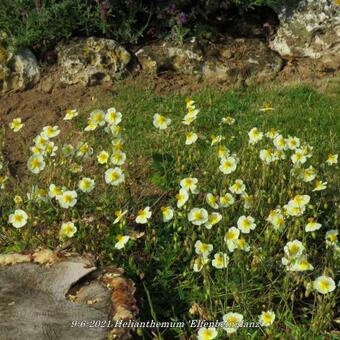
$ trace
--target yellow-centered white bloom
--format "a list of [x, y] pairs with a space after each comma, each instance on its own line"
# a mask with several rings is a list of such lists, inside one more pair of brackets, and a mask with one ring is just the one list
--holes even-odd
[[314, 180], [316, 176], [317, 173], [315, 168], [313, 166], [309, 166], [309, 168], [303, 170], [303, 174], [302, 174], [304, 183], [305, 182], [310, 182]]
[[198, 137], [198, 135], [194, 132], [187, 132], [186, 135], [185, 145], [189, 145], [193, 144], [197, 141]]
[[89, 119], [87, 122], [88, 125], [85, 127], [84, 131], [88, 132], [89, 131], [93, 131], [97, 129], [98, 125]]
[[218, 197], [212, 194], [213, 193], [208, 193], [206, 196], [206, 201], [208, 205], [214, 209], [218, 209], [219, 208], [218, 203]]
[[37, 135], [34, 139], [35, 146], [39, 147], [40, 149], [45, 150], [45, 149], [49, 142], [49, 139], [44, 136], [43, 137], [40, 133], [40, 135]]
[[284, 251], [288, 258], [292, 258], [294, 259], [299, 258], [302, 254], [304, 252], [305, 248], [301, 241], [298, 240], [288, 241], [284, 248]]
[[65, 222], [67, 223], [63, 223], [60, 230], [60, 235], [61, 237], [65, 237], [72, 238], [75, 234], [77, 230], [73, 222]]
[[227, 268], [227, 267], [229, 263], [229, 258], [226, 253], [220, 252], [219, 252], [214, 255], [214, 259], [212, 261], [212, 266], [218, 269], [220, 269]]
[[276, 129], [272, 128], [265, 134], [266, 136], [267, 137], [273, 140], [273, 139], [277, 137], [279, 133], [278, 133]]
[[211, 228], [222, 220], [222, 215], [219, 213], [214, 212], [210, 214], [209, 213], [208, 220], [205, 224], [205, 226], [207, 229], [211, 229]]
[[242, 197], [244, 201], [244, 209], [251, 209], [253, 207], [255, 198], [254, 199], [254, 195], [250, 195], [245, 192], [243, 194], [242, 192]]
[[302, 149], [296, 149], [294, 154], [291, 157], [291, 161], [292, 159], [293, 164], [304, 164], [307, 160], [307, 158], [304, 150]]
[[15, 132], [17, 132], [25, 125], [22, 122], [21, 118], [14, 118], [10, 124], [9, 125], [11, 129]]
[[116, 237], [116, 241], [117, 241], [115, 245], [115, 248], [118, 249], [123, 249], [129, 240], [130, 238], [130, 236], [117, 235]]
[[100, 152], [97, 156], [97, 160], [99, 164], [106, 164], [108, 161], [109, 157], [109, 153], [106, 151], [104, 150]]
[[90, 119], [89, 117], [90, 124], [93, 124], [97, 126], [101, 126], [105, 125], [105, 112], [97, 109], [97, 110], [92, 111], [90, 114]]
[[250, 231], [255, 229], [256, 227], [255, 221], [253, 217], [249, 216], [244, 216], [244, 215], [238, 218], [237, 225], [241, 232], [246, 234], [249, 233], [250, 233]]
[[79, 115], [79, 112], [75, 109], [68, 109], [70, 110], [66, 110], [66, 114], [63, 119], [64, 120], [71, 120]]
[[211, 244], [204, 243], [199, 240], [198, 239], [195, 243], [195, 250], [196, 254], [200, 255], [204, 257], [208, 257], [210, 253], [211, 253], [213, 249], [213, 245]]
[[216, 338], [218, 334], [217, 329], [213, 327], [207, 328], [203, 327], [198, 330], [197, 339], [198, 340], [211, 340]]
[[60, 130], [58, 126], [45, 126], [42, 131], [41, 136], [47, 139], [53, 138], [59, 135], [60, 134]]
[[316, 191], [321, 191], [326, 189], [327, 187], [327, 182], [323, 182], [319, 180], [316, 180], [314, 189], [312, 190], [313, 192]]
[[208, 212], [203, 208], [192, 208], [188, 215], [188, 220], [195, 225], [201, 225], [207, 222], [208, 220]]
[[224, 330], [228, 333], [226, 334], [231, 334], [236, 332], [238, 328], [242, 326], [243, 322], [243, 315], [239, 313], [237, 313], [229, 312], [223, 316], [223, 320], [225, 325]]
[[43, 156], [39, 155], [32, 155], [28, 160], [27, 166], [30, 171], [35, 174], [39, 174], [45, 167], [46, 163], [45, 162]]
[[92, 155], [93, 151], [93, 148], [86, 142], [78, 145], [78, 150], [76, 156], [78, 157], [82, 157], [86, 158]]
[[157, 128], [161, 130], [163, 130], [167, 128], [171, 123], [171, 119], [159, 114], [155, 114], [153, 117], [153, 125]]
[[278, 158], [275, 155], [274, 151], [271, 149], [262, 149], [259, 154], [260, 156], [260, 158], [264, 163], [268, 164], [276, 160]]
[[332, 245], [338, 242], [338, 239], [337, 239], [339, 231], [337, 230], [330, 230], [326, 232], [325, 241], [326, 239], [326, 244], [331, 245]]
[[219, 136], [211, 135], [211, 146], [212, 146], [221, 142], [224, 138], [223, 136], [217, 135]]
[[239, 238], [240, 234], [240, 230], [234, 227], [230, 227], [232, 228], [229, 228], [225, 235], [224, 240], [227, 244], [228, 249], [231, 253], [232, 252], [237, 248], [237, 242], [236, 242]]
[[105, 115], [105, 121], [110, 125], [118, 125], [122, 120], [122, 116], [121, 112], [119, 112], [113, 107], [108, 109]]
[[288, 147], [286, 139], [281, 135], [277, 135], [274, 139], [273, 142], [274, 146], [279, 150], [286, 150]]
[[138, 212], [135, 222], [141, 224], [146, 224], [150, 218], [152, 214], [151, 210], [150, 212], [150, 207], [147, 207], [139, 211]]
[[255, 144], [263, 138], [263, 134], [258, 128], [254, 127], [248, 132], [249, 140], [249, 144]]
[[105, 173], [105, 182], [108, 184], [115, 186], [117, 186], [125, 181], [125, 176], [123, 172], [120, 167], [116, 167], [114, 168], [109, 168]]
[[221, 122], [224, 124], [233, 125], [235, 122], [235, 118], [234, 118], [230, 116], [225, 116], [227, 117], [223, 117]]
[[33, 145], [35, 146], [30, 147], [30, 151], [31, 151], [33, 155], [39, 155], [43, 156], [44, 154], [44, 149], [41, 149], [40, 147]]
[[204, 265], [208, 264], [209, 263], [209, 259], [206, 257], [200, 256], [196, 258], [195, 258], [194, 262], [193, 267], [194, 272], [199, 272], [203, 269]]
[[264, 112], [266, 112], [274, 110], [274, 109], [271, 105], [270, 103], [264, 103], [262, 108], [259, 109], [259, 111]]
[[250, 246], [249, 245], [242, 236], [240, 239], [239, 237], [239, 239], [235, 241], [236, 245], [236, 248], [244, 251], [247, 252], [250, 250]]
[[290, 150], [294, 150], [300, 147], [300, 139], [296, 137], [292, 137], [290, 135], [287, 139], [287, 145]]
[[173, 218], [174, 214], [174, 210], [170, 207], [161, 207], [162, 216], [163, 218], [163, 222], [167, 222], [171, 220]]
[[120, 151], [115, 151], [111, 156], [110, 160], [112, 164], [117, 165], [123, 165], [125, 163], [126, 159], [126, 154], [123, 152], [119, 150]]
[[297, 195], [291, 200], [290, 200], [288, 204], [294, 206], [294, 207], [298, 207], [300, 208], [306, 206], [310, 201], [310, 196], [308, 195]]
[[221, 207], [226, 208], [234, 204], [235, 200], [233, 196], [229, 193], [224, 194], [226, 195], [220, 196], [219, 202], [220, 200], [220, 205]]
[[266, 220], [272, 224], [275, 230], [282, 230], [282, 229], [285, 225], [285, 219], [283, 214], [282, 214], [280, 209], [276, 209], [276, 210], [271, 211], [267, 219]]
[[177, 207], [179, 208], [183, 207], [188, 200], [189, 199], [189, 195], [187, 191], [183, 187], [178, 193], [176, 196], [177, 202]]
[[63, 191], [62, 188], [62, 187], [54, 185], [56, 184], [51, 184], [50, 183], [49, 188], [48, 194], [50, 198], [55, 198], [60, 195], [61, 195]]
[[237, 166], [237, 162], [235, 158], [231, 156], [227, 158], [222, 158], [220, 162], [219, 170], [223, 173], [225, 174], [229, 174], [235, 171]]
[[218, 148], [218, 156], [220, 159], [225, 158], [229, 157], [230, 151], [226, 146], [222, 145], [221, 144]]
[[308, 222], [305, 227], [305, 231], [308, 232], [312, 232], [320, 229], [322, 226], [321, 224], [316, 222], [314, 218], [310, 218], [309, 217]]
[[89, 193], [90, 192], [94, 189], [95, 185], [95, 181], [93, 179], [86, 177], [84, 177], [79, 181], [78, 186], [81, 191], [85, 193]]
[[307, 256], [304, 256], [299, 258], [295, 261], [289, 266], [288, 265], [288, 270], [291, 271], [301, 272], [311, 270], [315, 269], [314, 268], [308, 261], [306, 257]]
[[314, 290], [322, 294], [326, 294], [330, 293], [336, 289], [336, 286], [334, 281], [331, 277], [323, 275], [321, 276], [320, 276], [314, 280], [313, 285]]
[[121, 151], [122, 149], [124, 144], [124, 140], [121, 138], [117, 138], [112, 141], [113, 152], [114, 150], [114, 152]]
[[68, 190], [66, 191], [65, 191], [60, 195], [56, 196], [56, 198], [58, 201], [61, 207], [66, 209], [74, 206], [77, 202], [77, 195], [76, 191], [72, 191]]
[[240, 179], [237, 179], [232, 186], [229, 187], [229, 189], [232, 193], [242, 195], [240, 194], [244, 194], [246, 189], [244, 182]]
[[259, 322], [261, 326], [267, 327], [271, 326], [274, 322], [275, 318], [275, 313], [273, 311], [269, 310], [270, 311], [263, 311], [259, 317]]
[[116, 213], [115, 214], [116, 218], [113, 223], [114, 224], [116, 224], [120, 222], [123, 217], [127, 214], [128, 210], [122, 211], [123, 210], [118, 210], [114, 212]]
[[197, 187], [198, 179], [196, 178], [185, 178], [180, 181], [180, 186], [188, 192], [191, 191], [193, 194], [197, 192]]
[[50, 141], [47, 145], [45, 149], [45, 154], [50, 156], [53, 157], [56, 155], [56, 150], [57, 152], [58, 148], [55, 144], [54, 142]]
[[14, 213], [9, 215], [8, 222], [9, 223], [13, 225], [13, 227], [18, 228], [16, 229], [21, 228], [27, 224], [28, 216], [25, 211], [21, 210], [22, 209], [18, 209], [14, 211]]
[[330, 154], [329, 153], [328, 158], [326, 161], [327, 164], [329, 165], [333, 165], [338, 163], [338, 154]]

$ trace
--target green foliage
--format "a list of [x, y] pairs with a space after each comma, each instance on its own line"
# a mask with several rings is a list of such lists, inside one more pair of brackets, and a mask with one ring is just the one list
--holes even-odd
[[43, 51], [53, 47], [58, 41], [75, 36], [98, 36], [112, 38], [127, 44], [134, 43], [143, 38], [167, 35], [180, 42], [190, 34], [200, 33], [202, 29], [210, 32], [214, 31], [213, 24], [217, 11], [225, 11], [232, 6], [237, 6], [242, 10], [246, 10], [256, 6], [272, 4], [279, 0], [238, 0], [216, 1], [206, 0], [194, 1], [190, 0], [158, 1], [158, 2], [141, 0], [136, 1], [120, 0], [3, 0], [0, 3], [0, 25], [1, 31], [5, 32], [11, 45], [15, 48], [30, 47], [36, 50]]

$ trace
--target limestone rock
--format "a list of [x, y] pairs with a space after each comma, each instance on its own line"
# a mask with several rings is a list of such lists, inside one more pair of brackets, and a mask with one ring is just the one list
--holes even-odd
[[126, 49], [113, 40], [108, 39], [96, 38], [91, 37], [86, 39], [76, 39], [65, 45], [59, 45], [58, 49], [58, 62], [61, 74], [61, 82], [68, 84], [75, 84], [79, 83], [86, 86], [94, 85], [119, 79], [124, 77], [128, 72], [127, 68], [131, 60], [131, 55]]
[[40, 70], [35, 57], [30, 50], [26, 49], [17, 53], [11, 52], [4, 43], [0, 41], [0, 92], [3, 92], [23, 90], [33, 87], [40, 79]]
[[276, 8], [281, 24], [273, 41], [271, 42], [270, 47], [284, 56], [297, 57], [307, 57], [315, 59], [320, 59], [327, 63], [340, 67], [340, 6], [336, 4], [336, 0], [303, 0], [299, 2], [295, 1], [280, 8]]

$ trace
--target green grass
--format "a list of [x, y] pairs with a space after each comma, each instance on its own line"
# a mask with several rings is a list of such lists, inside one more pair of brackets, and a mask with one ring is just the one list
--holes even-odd
[[[245, 321], [257, 322], [261, 310], [272, 309], [276, 314], [275, 323], [269, 328], [240, 329], [234, 337], [255, 339], [265, 336], [272, 338], [322, 339], [324, 335], [335, 339], [335, 309], [336, 291], [324, 296], [313, 291], [305, 296], [305, 285], [324, 273], [339, 281], [335, 276], [340, 257], [333, 248], [325, 249], [325, 234], [327, 230], [336, 229], [338, 224], [337, 210], [339, 181], [338, 166], [326, 166], [325, 161], [330, 153], [339, 153], [340, 98], [333, 95], [340, 90], [339, 81], [334, 83], [332, 91], [324, 93], [305, 85], [252, 88], [222, 92], [210, 87], [190, 95], [200, 110], [198, 118], [189, 128], [182, 125], [181, 121], [186, 112], [184, 97], [176, 94], [159, 95], [134, 85], [119, 85], [114, 95], [105, 97], [99, 94], [95, 106], [78, 109], [82, 114], [67, 129], [70, 140], [85, 140], [95, 149], [92, 158], [83, 162], [84, 171], [80, 174], [69, 174], [68, 167], [70, 161], [57, 154], [56, 160], [58, 167], [47, 167], [39, 178], [31, 175], [24, 184], [17, 184], [14, 190], [2, 190], [0, 201], [2, 207], [0, 244], [4, 251], [29, 249], [42, 245], [54, 248], [60, 244], [58, 235], [61, 223], [73, 219], [79, 228], [69, 249], [80, 252], [90, 251], [96, 254], [101, 265], [112, 264], [122, 266], [136, 283], [141, 320], [156, 319], [160, 321], [186, 321], [204, 316], [211, 320], [220, 320], [222, 315], [230, 311], [242, 313]], [[160, 217], [160, 206], [175, 205], [180, 180], [186, 177], [198, 177], [200, 192], [222, 195], [237, 178], [244, 179], [248, 193], [254, 195], [255, 203], [250, 210], [245, 209], [240, 198], [233, 207], [220, 211], [224, 219], [210, 230], [192, 225], [187, 219], [187, 213], [193, 207], [204, 207], [211, 212], [202, 195], [193, 196], [185, 209], [178, 209], [174, 221], [163, 223]], [[295, 136], [314, 147], [312, 157], [306, 164], [312, 164], [318, 171], [318, 178], [329, 183], [326, 191], [312, 192], [313, 184], [302, 182], [290, 173], [292, 165], [289, 159], [265, 166], [259, 159], [259, 150], [269, 145], [271, 140], [261, 141], [259, 146], [249, 146], [247, 133], [254, 126], [265, 132], [272, 128], [278, 129], [283, 136]], [[96, 108], [106, 109], [112, 105], [123, 113], [122, 127], [127, 163], [124, 167], [126, 178], [125, 184], [116, 188], [109, 187], [103, 180], [105, 166], [96, 165], [96, 156], [101, 149], [110, 151], [110, 136], [100, 131], [74, 134], [74, 129], [80, 131], [85, 127], [88, 114]], [[236, 251], [228, 254], [230, 261], [227, 269], [219, 270], [210, 266], [198, 273], [193, 272], [194, 243], [199, 239], [214, 244], [214, 251], [226, 250], [223, 238], [228, 227], [235, 226], [239, 216], [249, 214], [255, 218], [258, 227], [249, 234], [243, 235], [251, 247], [250, 252]], [[78, 193], [78, 202], [73, 209], [63, 209], [53, 200], [35, 202], [26, 199], [27, 182], [47, 190], [51, 182], [75, 190], [80, 176], [96, 178], [96, 189], [90, 194]], [[276, 232], [265, 220], [271, 209], [285, 205], [295, 194], [310, 194], [312, 203], [302, 217], [287, 218], [286, 227]], [[298, 238], [305, 244], [309, 262], [313, 264], [315, 270], [299, 273], [287, 272], [281, 264], [285, 243]], [[218, 170], [217, 147], [210, 147], [210, 138], [212, 134], [225, 136], [223, 144], [238, 155], [240, 162], [235, 173], [224, 175]], [[15, 210], [14, 194], [23, 196], [24, 202], [19, 206], [29, 214], [29, 223], [18, 231], [7, 223], [8, 215]], [[165, 339], [196, 334], [197, 330], [187, 327], [183, 329], [153, 330], [154, 334]], [[151, 124], [155, 112], [173, 119], [168, 130], [159, 131]], [[134, 223], [136, 212], [148, 205], [152, 208], [153, 214], [149, 224], [141, 225]], [[114, 250], [115, 236], [120, 233], [132, 235], [132, 239], [122, 251]], [[314, 216], [324, 227], [313, 233], [305, 233], [304, 228], [307, 218]], [[184, 146], [185, 131], [194, 130], [201, 136], [194, 146]], [[128, 209], [127, 219], [121, 224], [113, 224], [116, 209]], [[231, 126], [219, 124], [224, 116], [233, 116], [237, 122]], [[194, 302], [201, 307], [200, 315], [190, 315], [189, 310]], [[268, 112], [258, 111], [266, 101], [275, 109]], [[146, 339], [152, 338], [152, 330], [144, 330], [142, 336]], [[139, 238], [134, 237], [141, 232], [145, 234]], [[227, 334], [220, 331], [221, 339]]]

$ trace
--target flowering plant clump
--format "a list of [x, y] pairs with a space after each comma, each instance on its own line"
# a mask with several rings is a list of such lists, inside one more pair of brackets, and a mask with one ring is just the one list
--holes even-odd
[[[68, 109], [59, 125], [43, 126], [28, 146], [26, 180], [10, 187], [4, 179], [1, 183], [1, 230], [6, 251], [39, 246], [57, 247], [64, 246], [80, 252], [94, 252], [102, 264], [116, 264], [123, 267], [136, 282], [138, 288], [150, 305], [158, 303], [154, 313], [160, 313], [162, 319], [188, 320], [193, 319], [219, 321], [224, 326], [204, 325], [200, 327], [168, 330], [174, 336], [193, 335], [199, 339], [225, 338], [232, 334], [239, 337], [285, 336], [298, 338], [307, 332], [309, 336], [330, 331], [334, 319], [338, 285], [335, 269], [340, 257], [340, 250], [335, 209], [327, 193], [336, 189], [333, 172], [338, 166], [338, 158], [334, 149], [315, 157], [313, 145], [299, 135], [262, 124], [245, 127], [230, 113], [221, 112], [221, 117], [206, 117], [203, 109], [190, 97], [174, 112], [161, 106], [143, 118], [113, 108], [92, 110], [85, 118], [80, 109]], [[18, 117], [6, 129], [17, 136], [27, 127]], [[268, 105], [255, 110], [265, 116], [276, 110]], [[153, 169], [149, 166], [152, 157], [156, 163]], [[246, 327], [249, 322], [255, 326], [251, 329]]]

